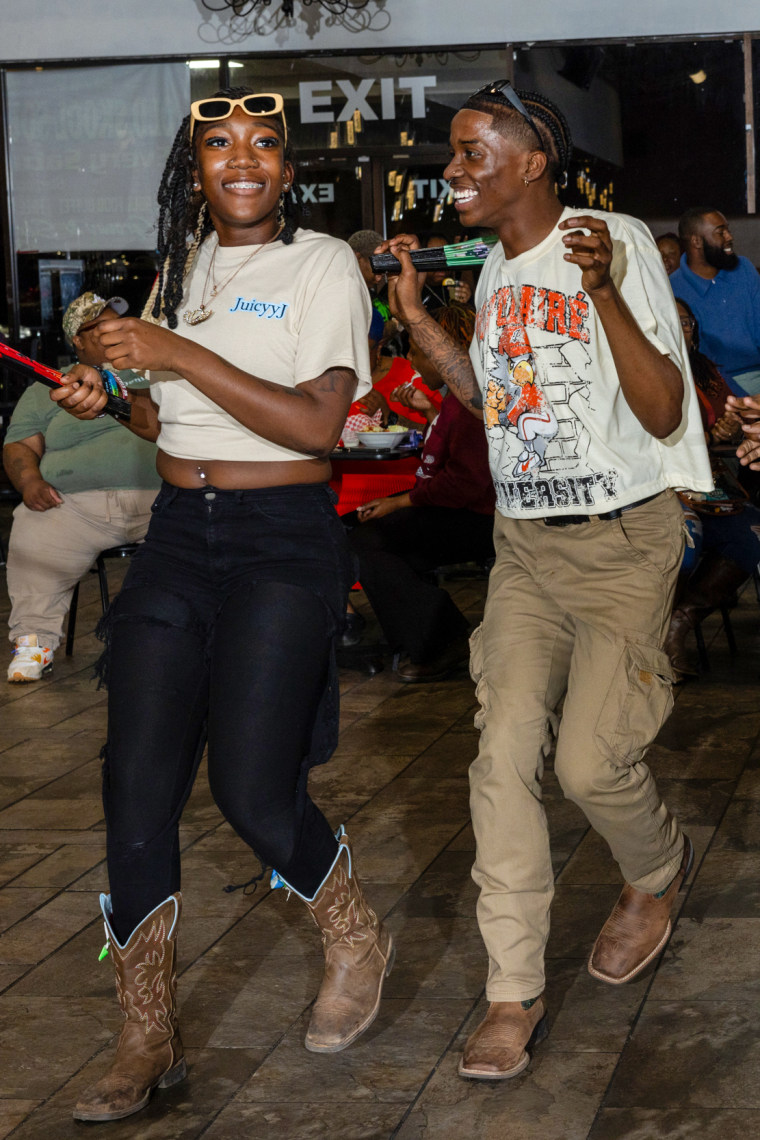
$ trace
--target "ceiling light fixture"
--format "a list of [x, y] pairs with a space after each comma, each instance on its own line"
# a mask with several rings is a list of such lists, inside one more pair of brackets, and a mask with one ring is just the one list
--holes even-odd
[[[271, 7], [276, 0], [202, 0], [203, 6], [213, 12], [223, 12], [228, 10], [236, 17], [246, 17], [255, 13], [257, 9], [262, 10]], [[367, 7], [369, 0], [300, 0], [306, 8], [316, 4], [325, 10], [328, 14], [342, 16], [352, 11], [360, 10]], [[292, 18], [295, 13], [295, 0], [281, 0], [281, 14], [287, 18]]]

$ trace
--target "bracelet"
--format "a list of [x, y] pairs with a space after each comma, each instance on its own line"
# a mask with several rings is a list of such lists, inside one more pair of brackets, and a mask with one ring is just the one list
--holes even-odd
[[128, 390], [121, 378], [109, 370], [104, 368], [98, 368], [106, 393], [110, 396], [115, 396], [128, 401]]

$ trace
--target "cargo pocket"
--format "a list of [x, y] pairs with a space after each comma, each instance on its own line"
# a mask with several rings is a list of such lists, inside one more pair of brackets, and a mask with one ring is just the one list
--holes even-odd
[[673, 677], [670, 661], [664, 652], [653, 647], [631, 642], [622, 643], [620, 659], [614, 671], [604, 704], [595, 728], [595, 738], [602, 752], [615, 763], [634, 764], [640, 760], [673, 709], [672, 683]]
[[487, 681], [483, 674], [484, 669], [482, 639], [482, 622], [473, 632], [469, 640], [470, 650], [470, 675], [476, 686], [475, 695], [480, 707], [474, 716], [474, 725], [479, 731], [485, 727], [486, 716], [489, 708], [489, 698]]

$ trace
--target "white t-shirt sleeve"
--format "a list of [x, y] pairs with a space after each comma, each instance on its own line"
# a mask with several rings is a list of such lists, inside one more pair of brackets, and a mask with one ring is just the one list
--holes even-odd
[[683, 373], [685, 363], [681, 329], [672, 289], [658, 249], [647, 227], [636, 219], [617, 214], [617, 221], [621, 223], [618, 233], [613, 233], [613, 258], [611, 277], [639, 326], [649, 341], [664, 355], [669, 355]]
[[371, 390], [368, 338], [371, 315], [371, 300], [365, 284], [359, 273], [354, 256], [346, 246], [350, 260], [339, 255], [332, 259], [320, 281], [312, 283], [298, 320], [298, 338], [295, 356], [294, 383], [299, 384], [312, 380], [329, 369], [339, 367], [353, 369], [358, 379], [354, 400]]

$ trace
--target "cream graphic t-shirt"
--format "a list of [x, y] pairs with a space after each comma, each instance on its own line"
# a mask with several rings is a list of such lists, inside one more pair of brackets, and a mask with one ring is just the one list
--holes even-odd
[[[218, 242], [214, 233], [204, 241], [187, 280], [176, 332], [211, 350], [252, 375], [289, 387], [314, 379], [329, 368], [351, 368], [359, 377], [354, 400], [371, 389], [368, 338], [371, 310], [370, 298], [354, 255], [347, 243], [323, 234], [298, 229], [291, 245], [274, 242], [256, 252], [248, 265], [231, 275], [252, 253], [252, 247], [217, 247], [214, 268], [216, 282], [230, 281], [207, 306], [214, 314], [206, 321], [191, 327], [182, 316], [200, 306], [211, 257]], [[312, 458], [271, 442], [249, 430], [186, 379], [171, 374], [150, 372], [152, 400], [157, 404], [160, 424], [158, 447], [171, 456], [203, 460], [276, 461]]]
[[660, 441], [645, 430], [628, 406], [621, 389], [609, 344], [591, 299], [582, 289], [580, 268], [564, 260], [563, 231], [555, 228], [539, 245], [508, 261], [499, 242], [486, 261], [476, 292], [477, 322], [470, 353], [482, 391], [490, 465], [499, 513], [515, 518], [604, 513], [674, 486], [709, 491], [712, 481], [697, 399], [674, 298], [657, 248], [645, 224], [629, 216], [566, 208], [559, 220], [585, 213], [605, 220], [613, 240], [612, 279], [646, 337], [658, 350], [672, 359], [684, 377], [683, 419], [677, 431]]

